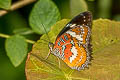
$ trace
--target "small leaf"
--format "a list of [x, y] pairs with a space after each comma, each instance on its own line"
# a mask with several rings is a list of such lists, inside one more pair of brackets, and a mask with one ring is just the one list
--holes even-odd
[[[29, 54], [26, 63], [26, 72], [27, 80], [119, 80], [120, 78], [120, 34], [120, 22], [117, 22], [105, 19], [99, 19], [93, 21], [92, 32], [91, 39], [92, 37], [92, 42], [91, 42], [93, 49], [93, 56], [92, 54], [93, 59], [91, 62], [91, 64], [88, 69], [82, 70], [81, 71], [73, 70], [66, 65], [62, 60], [60, 60], [61, 64], [60, 65], [60, 69], [59, 66], [57, 57], [51, 54], [50, 55], [47, 60], [44, 60], [47, 55], [49, 51], [48, 44], [49, 43], [44, 40], [48, 40], [46, 34], [41, 37], [36, 44], [35, 43], [32, 50]], [[54, 44], [56, 37], [63, 27], [67, 24], [69, 20], [63, 19], [55, 24], [51, 29], [51, 30], [48, 34], [50, 38], [50, 39]]]
[[7, 55], [10, 59], [13, 65], [16, 67], [20, 65], [26, 56], [27, 54], [27, 44], [24, 37], [17, 35], [13, 35], [15, 36], [12, 36], [6, 40], [6, 43], [5, 48], [7, 52]]
[[11, 0], [0, 0], [0, 8], [7, 9], [9, 9], [11, 5]]
[[43, 24], [45, 28], [48, 32], [49, 31], [51, 26], [57, 22], [59, 19], [60, 21], [60, 15], [59, 11], [57, 7], [52, 1], [53, 0], [39, 0], [35, 5], [32, 10], [29, 21], [30, 23], [30, 25], [33, 30], [34, 31], [39, 34], [41, 34], [45, 33], [45, 31], [43, 27]]
[[70, 5], [71, 17], [72, 18], [77, 15], [81, 12], [87, 11], [88, 7], [87, 9], [87, 5], [85, 1], [86, 0], [70, 0]]

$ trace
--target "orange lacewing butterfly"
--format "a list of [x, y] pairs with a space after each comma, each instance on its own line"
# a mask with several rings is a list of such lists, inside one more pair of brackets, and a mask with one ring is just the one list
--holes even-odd
[[56, 56], [61, 59], [72, 69], [80, 70], [86, 68], [84, 67], [88, 67], [88, 65], [90, 62], [90, 52], [89, 48], [90, 42], [91, 28], [92, 20], [92, 16], [91, 12], [87, 11], [82, 13], [81, 13], [72, 19], [60, 32], [57, 36], [54, 44], [50, 42], [49, 41], [49, 45], [50, 53]]

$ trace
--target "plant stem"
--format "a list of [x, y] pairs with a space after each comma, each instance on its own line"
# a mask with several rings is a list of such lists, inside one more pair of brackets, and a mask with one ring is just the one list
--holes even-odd
[[13, 6], [12, 4], [9, 10], [0, 10], [0, 17], [6, 14], [10, 11], [12, 11], [20, 8], [31, 3], [35, 2], [37, 0], [20, 0], [18, 1], [14, 3], [13, 2]]
[[31, 40], [26, 39], [26, 42], [33, 44], [36, 42]]
[[10, 36], [5, 34], [0, 33], [0, 37], [7, 38], [11, 37]]
[[[11, 36], [4, 34], [0, 33], [0, 37], [5, 38], [9, 38]], [[33, 44], [36, 42], [31, 40], [26, 39], [26, 42]]]

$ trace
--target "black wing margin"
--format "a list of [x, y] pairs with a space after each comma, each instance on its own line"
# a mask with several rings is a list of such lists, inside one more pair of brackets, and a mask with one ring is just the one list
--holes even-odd
[[70, 26], [74, 24], [79, 25], [85, 25], [90, 27], [91, 29], [92, 19], [92, 13], [88, 11], [81, 13], [72, 19], [61, 31], [58, 35], [57, 38], [59, 37], [68, 30], [72, 28]]

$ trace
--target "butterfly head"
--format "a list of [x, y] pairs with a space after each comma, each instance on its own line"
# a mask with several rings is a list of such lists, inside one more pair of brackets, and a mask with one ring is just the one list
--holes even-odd
[[48, 46], [51, 52], [53, 51], [54, 44], [51, 42], [49, 42]]

